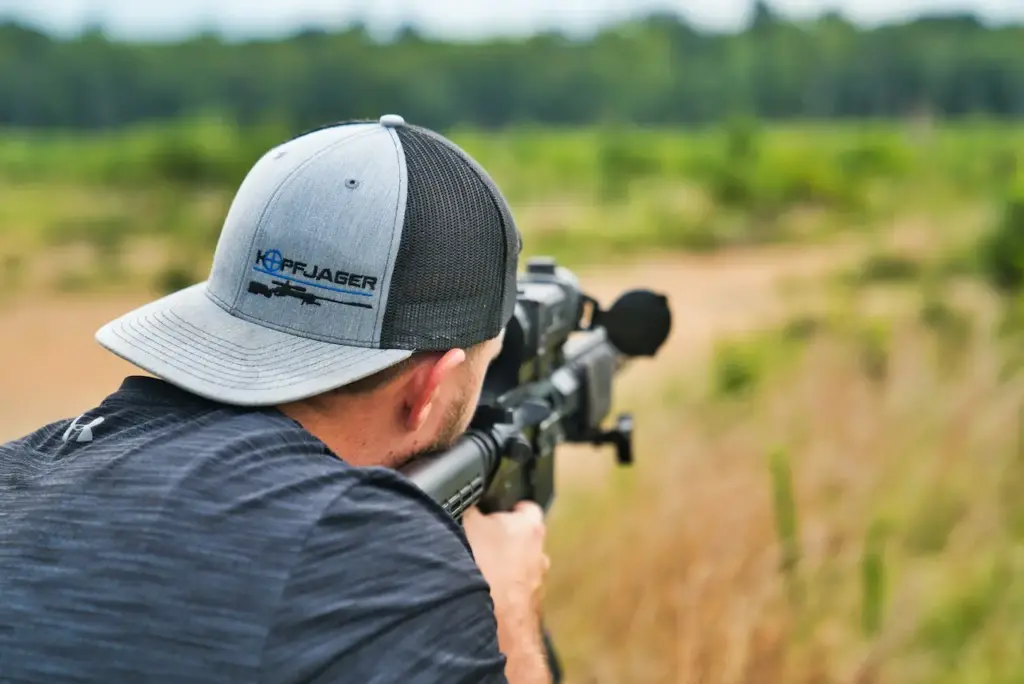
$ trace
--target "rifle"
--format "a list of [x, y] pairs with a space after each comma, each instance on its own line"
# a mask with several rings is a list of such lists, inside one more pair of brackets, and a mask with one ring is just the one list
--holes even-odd
[[[596, 300], [580, 291], [577, 276], [548, 257], [530, 258], [524, 273], [518, 277], [517, 301], [500, 353], [487, 369], [481, 396], [469, 428], [450, 449], [422, 456], [400, 468], [402, 473], [434, 499], [458, 522], [466, 509], [476, 504], [483, 513], [511, 510], [519, 500], [532, 500], [547, 511], [554, 500], [554, 450], [560, 442], [614, 445], [618, 463], [625, 466], [633, 463], [633, 418], [621, 413], [610, 430], [601, 427], [611, 409], [613, 378], [632, 357], [654, 356], [669, 334], [672, 316], [665, 296], [646, 290], [631, 290], [621, 295], [610, 309], [602, 310]], [[544, 636], [554, 683], [561, 681], [561, 667], [546, 630]]]

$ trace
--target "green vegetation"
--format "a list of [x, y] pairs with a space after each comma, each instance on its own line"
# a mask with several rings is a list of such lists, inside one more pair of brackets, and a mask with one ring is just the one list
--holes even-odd
[[[1024, 150], [1024, 129], [992, 122], [941, 126], [923, 138], [910, 126], [894, 123], [766, 126], [752, 119], [733, 119], [719, 127], [696, 131], [605, 126], [573, 130], [518, 128], [497, 132], [460, 128], [451, 135], [493, 174], [511, 202], [529, 252], [554, 254], [569, 264], [637, 258], [652, 251], [706, 252], [744, 245], [830, 240], [838, 234], [883, 236], [890, 227], [912, 222], [933, 222], [937, 240], [985, 233], [989, 214], [1003, 210], [1011, 183], [999, 162], [1010, 151]], [[107, 133], [0, 133], [0, 248], [6, 256], [5, 277], [10, 283], [31, 276], [35, 282], [62, 288], [130, 288], [143, 282], [159, 292], [201, 279], [235, 189], [255, 160], [292, 133], [284, 126], [240, 127], [212, 116], [163, 125], [143, 125]], [[874, 281], [915, 278], [918, 257], [879, 252], [855, 278]], [[1014, 278], [1002, 241], [989, 249], [1001, 279]], [[1006, 225], [1017, 220], [1009, 209]]]
[[[770, 119], [853, 117], [1015, 115], [1024, 112], [1022, 89], [1024, 26], [992, 27], [969, 15], [936, 16], [870, 29], [861, 28], [830, 12], [810, 21], [789, 22], [765, 2], [755, 0], [750, 25], [736, 34], [704, 33], [673, 14], [663, 13], [605, 28], [596, 35], [576, 40], [551, 32], [521, 40], [441, 41], [404, 29], [393, 36], [377, 37], [360, 25], [332, 33], [310, 29], [284, 39], [237, 41], [206, 33], [175, 44], [131, 44], [111, 41], [95, 28], [71, 39], [57, 39], [16, 24], [0, 25], [0, 126], [96, 129], [217, 110], [246, 125], [274, 118], [304, 129], [343, 118], [376, 117], [389, 110], [434, 128], [465, 124], [487, 128], [528, 123], [574, 125], [607, 122], [662, 124], [715, 122], [740, 111]], [[850, 165], [874, 165], [892, 161], [868, 154], [849, 158]]]
[[782, 449], [771, 452], [769, 459], [769, 467], [773, 497], [773, 505], [777, 532], [782, 553], [780, 570], [791, 579], [796, 574], [800, 556], [798, 522], [798, 516], [793, 498], [790, 456]]
[[876, 636], [881, 628], [884, 614], [885, 588], [884, 540], [885, 534], [884, 525], [876, 523], [868, 530], [861, 559], [862, 583], [862, 623], [864, 635], [869, 638]]
[[1006, 295], [1010, 296], [1024, 292], [1024, 173], [1022, 173], [1020, 181], [1008, 191], [1002, 211], [999, 224], [981, 240], [981, 261], [986, 275], [993, 286]]
[[[1024, 375], [1000, 375], [993, 294], [956, 280], [914, 289], [879, 311], [871, 309], [876, 288], [907, 288], [906, 281], [846, 289], [845, 300], [753, 333], [727, 337], [718, 344], [704, 393], [679, 390], [696, 385], [702, 371], [686, 370], [630, 401], [645, 420], [634, 471], [611, 473], [609, 487], [563, 494], [552, 528], [553, 584], [549, 592], [550, 620], [576, 681], [670, 682], [688, 679], [713, 682], [930, 684], [934, 683], [1023, 681], [1024, 579], [1020, 542], [1024, 518]], [[723, 391], [723, 377], [745, 377], [741, 391]], [[863, 360], [879, 356], [886, 373]], [[931, 356], [930, 351], [944, 348], [948, 356]], [[579, 601], [593, 608], [580, 614]]]
[[871, 254], [851, 277], [865, 283], [913, 281], [920, 277], [921, 264], [910, 256], [881, 252]]

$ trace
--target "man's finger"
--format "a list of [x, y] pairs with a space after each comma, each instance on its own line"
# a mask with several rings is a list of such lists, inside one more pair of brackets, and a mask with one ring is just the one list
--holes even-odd
[[539, 524], [544, 523], [544, 511], [540, 505], [533, 501], [524, 500], [517, 503], [514, 509], [516, 513], [520, 514], [526, 517], [532, 522]]

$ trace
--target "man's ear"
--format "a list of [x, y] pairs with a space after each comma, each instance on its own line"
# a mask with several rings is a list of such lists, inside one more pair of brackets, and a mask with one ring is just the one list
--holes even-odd
[[438, 357], [431, 357], [418, 365], [411, 375], [405, 394], [405, 420], [407, 429], [415, 431], [421, 428], [427, 421], [436, 402], [441, 385], [461, 365], [466, 362], [466, 352], [461, 349], [453, 349]]

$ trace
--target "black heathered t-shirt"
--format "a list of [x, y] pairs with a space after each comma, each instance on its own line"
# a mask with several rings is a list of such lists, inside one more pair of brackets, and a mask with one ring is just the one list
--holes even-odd
[[0, 681], [7, 683], [266, 683], [448, 684], [506, 682], [489, 589], [473, 560], [461, 528], [417, 488], [389, 469], [351, 468], [295, 422], [274, 410], [239, 409], [209, 402], [153, 378], [131, 377], [100, 405], [75, 419], [62, 420], [0, 447]]

